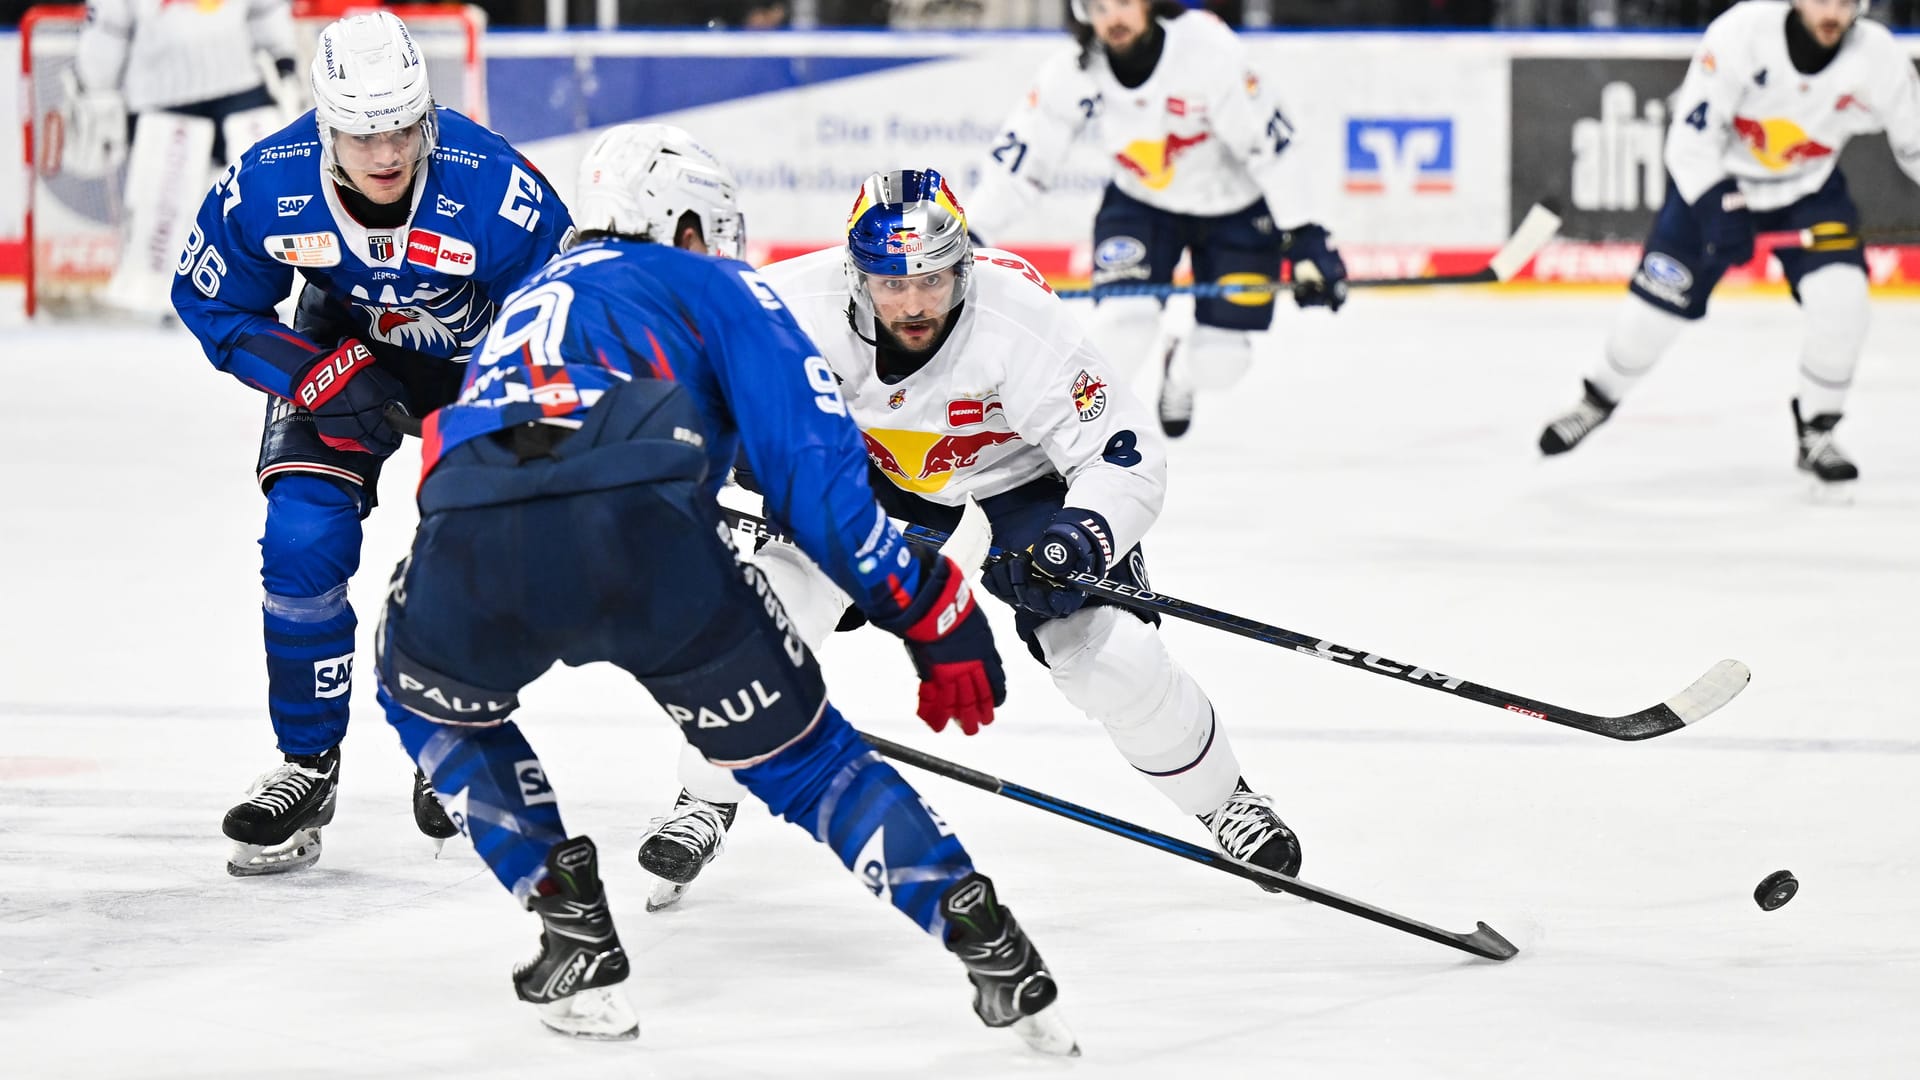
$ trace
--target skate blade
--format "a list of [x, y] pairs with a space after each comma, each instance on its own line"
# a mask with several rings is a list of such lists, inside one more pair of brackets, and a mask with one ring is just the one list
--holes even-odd
[[675, 905], [687, 892], [689, 885], [670, 882], [663, 879], [656, 879], [646, 902], [646, 909], [649, 913], [656, 912]]
[[289, 872], [307, 867], [317, 862], [322, 850], [319, 828], [301, 829], [280, 845], [265, 846], [235, 842], [227, 864], [228, 874], [238, 877], [258, 876]]
[[1080, 1057], [1081, 1051], [1071, 1030], [1060, 1015], [1057, 1006], [1050, 1005], [1036, 1013], [1021, 1018], [1011, 1025], [1013, 1031], [1023, 1039], [1029, 1047], [1037, 1052], [1054, 1056]]
[[1853, 504], [1857, 481], [1844, 481], [1830, 482], [1811, 477], [1808, 481], [1808, 498], [1814, 505], [1831, 506], [1849, 506]]
[[542, 1023], [551, 1030], [576, 1038], [607, 1041], [638, 1039], [639, 1029], [637, 1018], [625, 997], [612, 987], [598, 987], [580, 991], [555, 1001], [536, 1005]]

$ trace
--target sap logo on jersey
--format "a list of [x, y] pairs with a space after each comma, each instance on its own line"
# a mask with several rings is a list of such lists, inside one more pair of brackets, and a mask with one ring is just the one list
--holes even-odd
[[518, 783], [523, 804], [527, 806], [556, 803], [556, 795], [549, 781], [545, 778], [542, 765], [536, 758], [515, 762], [514, 773]]
[[439, 194], [436, 199], [435, 210], [437, 215], [452, 217], [456, 215], [464, 208], [464, 204], [456, 202], [443, 194]]
[[1454, 128], [1452, 119], [1353, 117], [1347, 120], [1345, 188], [1349, 193], [1371, 195], [1446, 194], [1454, 191]]
[[312, 268], [337, 266], [341, 261], [341, 251], [337, 236], [331, 232], [277, 235], [266, 237], [264, 247], [269, 256], [282, 263], [294, 266]]
[[278, 197], [277, 202], [277, 217], [290, 217], [297, 216], [311, 200], [312, 196], [308, 195]]
[[352, 654], [314, 661], [315, 697], [321, 699], [336, 698], [347, 694], [351, 689], [353, 658]]
[[471, 276], [475, 269], [475, 247], [465, 241], [417, 228], [411, 231], [407, 249], [407, 262], [456, 276]]

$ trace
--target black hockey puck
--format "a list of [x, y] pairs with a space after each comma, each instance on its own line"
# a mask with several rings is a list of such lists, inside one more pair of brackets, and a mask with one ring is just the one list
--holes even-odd
[[1785, 905], [1797, 894], [1799, 883], [1790, 871], [1782, 869], [1770, 874], [1760, 882], [1753, 894], [1756, 904], [1765, 911], [1773, 911]]

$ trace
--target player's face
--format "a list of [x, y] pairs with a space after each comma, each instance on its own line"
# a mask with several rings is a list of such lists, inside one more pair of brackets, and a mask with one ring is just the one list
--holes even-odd
[[1857, 0], [1793, 0], [1802, 22], [1821, 47], [1830, 49], [1837, 45], [1858, 16], [1859, 10]]
[[1090, 25], [1096, 36], [1111, 53], [1124, 53], [1130, 51], [1146, 33], [1150, 17], [1148, 0], [1088, 0], [1086, 7]]
[[391, 204], [407, 196], [422, 154], [424, 139], [419, 123], [404, 129], [367, 135], [338, 132], [334, 134], [334, 154], [342, 170], [356, 189], [376, 204]]
[[868, 275], [867, 281], [877, 320], [910, 351], [917, 352], [930, 348], [950, 317], [958, 275], [950, 269], [914, 276], [890, 276]]

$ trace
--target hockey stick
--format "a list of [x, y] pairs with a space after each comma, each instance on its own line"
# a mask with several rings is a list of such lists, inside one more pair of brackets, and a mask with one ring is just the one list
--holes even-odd
[[[1348, 288], [1408, 287], [1495, 283], [1509, 281], [1552, 240], [1561, 225], [1561, 217], [1543, 205], [1535, 204], [1529, 210], [1516, 230], [1482, 269], [1466, 273], [1395, 278], [1347, 279]], [[1292, 286], [1285, 282], [1266, 282], [1255, 284], [1223, 284], [1208, 283], [1180, 286], [1168, 284], [1118, 284], [1101, 286], [1097, 291], [1100, 297], [1193, 295], [1202, 299], [1249, 293], [1271, 293], [1289, 290]], [[1061, 298], [1083, 298], [1095, 295], [1095, 289], [1058, 290]]]
[[[1090, 574], [1076, 574], [1066, 581], [1087, 592], [1097, 594], [1120, 606], [1172, 616], [1360, 670], [1616, 740], [1638, 741], [1663, 735], [1699, 721], [1728, 703], [1743, 690], [1752, 677], [1747, 665], [1735, 659], [1721, 660], [1686, 688], [1660, 703], [1620, 716], [1601, 716], [1547, 703], [1416, 666], [1392, 661], [1378, 654], [1342, 647], [1328, 640], [1316, 638]], [[760, 518], [722, 507], [723, 517], [732, 528], [745, 524], [770, 539], [786, 540]], [[946, 535], [911, 523], [902, 531], [909, 541], [937, 548]]]
[[1516, 955], [1519, 949], [1482, 921], [1474, 932], [1464, 934], [1447, 931], [1307, 883], [1303, 881], [1004, 780], [897, 743], [863, 732], [863, 737], [882, 755], [949, 779], [1017, 801], [1212, 868], [1419, 937], [1495, 961], [1504, 961]]

